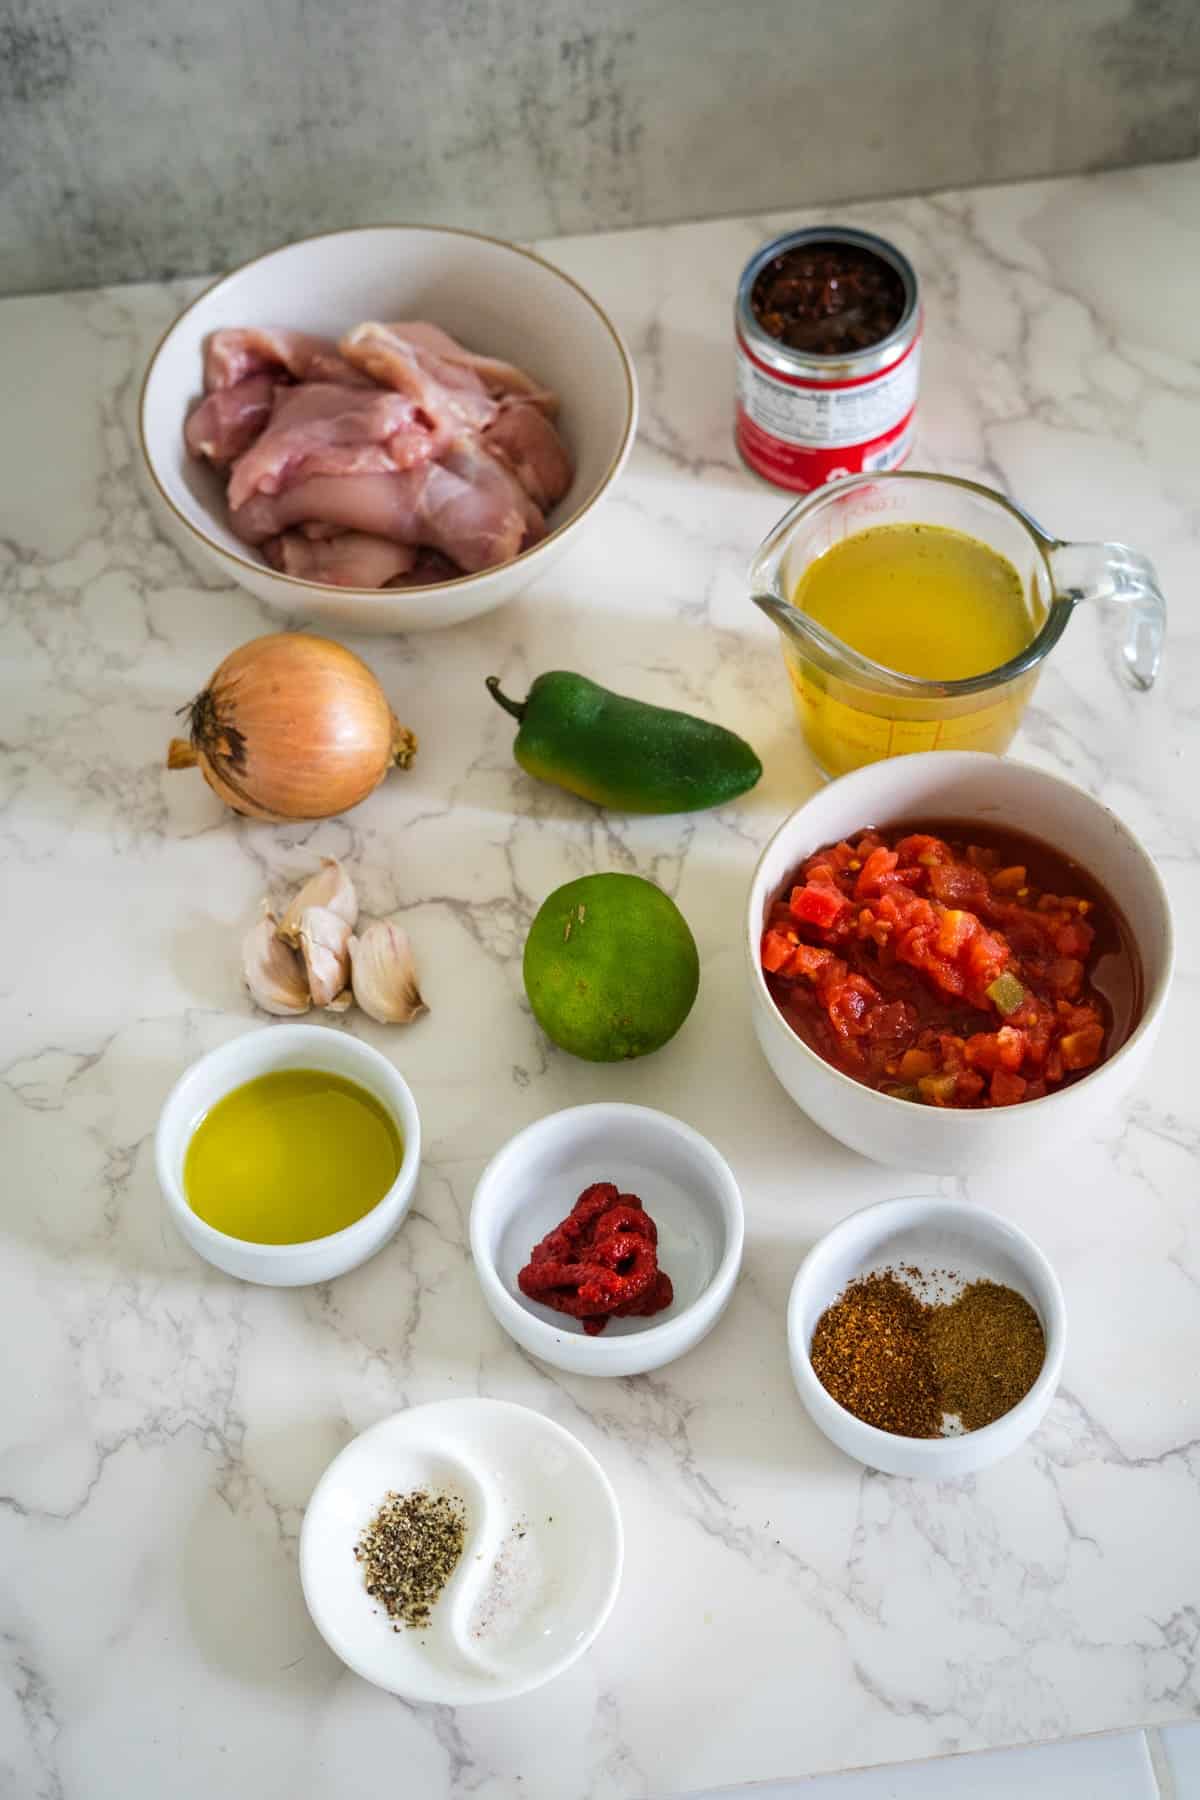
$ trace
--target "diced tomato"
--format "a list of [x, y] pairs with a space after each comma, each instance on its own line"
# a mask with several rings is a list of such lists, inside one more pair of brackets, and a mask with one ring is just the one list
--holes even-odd
[[[873, 1041], [894, 1052], [902, 1041], [911, 1037], [916, 1027], [916, 1013], [914, 1008], [900, 1001], [876, 1005], [871, 1006], [866, 1022]], [[934, 1064], [930, 1057], [930, 1068]]]
[[1076, 1071], [1090, 1067], [1098, 1061], [1103, 1044], [1104, 1033], [1103, 1028], [1098, 1022], [1084, 1027], [1063, 1037], [1059, 1046], [1062, 1062], [1065, 1069]]
[[920, 885], [924, 872], [918, 868], [900, 866], [879, 876], [877, 884], [880, 894], [894, 894], [914, 899], [918, 897], [914, 891]]
[[894, 839], [873, 830], [816, 851], [796, 873], [789, 893], [770, 907], [761, 942], [761, 964], [787, 1020], [827, 1059], [862, 1082], [901, 1097], [951, 1107], [1002, 1106], [1040, 1097], [1104, 1058], [1107, 1010], [1088, 980], [1096, 929], [1087, 916], [1099, 903], [1070, 895], [1073, 871], [1063, 862], [1055, 892], [1038, 889], [1053, 853], [1024, 854], [1007, 836], [1000, 848], [947, 841], [930, 833], [910, 832]]
[[867, 898], [878, 893], [880, 878], [887, 874], [897, 866], [899, 860], [895, 852], [881, 847], [870, 851], [858, 874], [855, 886], [855, 897], [860, 899]]
[[1007, 967], [1011, 959], [1010, 947], [1004, 939], [981, 927], [966, 947], [964, 959], [970, 989], [973, 993], [977, 1004], [984, 1005], [987, 988]]
[[1024, 1078], [1002, 1067], [992, 1074], [990, 1085], [990, 1097], [994, 1105], [1012, 1105], [1025, 1098], [1028, 1084]]
[[960, 910], [946, 910], [941, 917], [936, 942], [937, 951], [943, 956], [954, 960], [960, 951], [980, 929], [979, 922], [973, 914]]
[[821, 930], [831, 927], [850, 903], [836, 888], [807, 885], [793, 889], [789, 903], [790, 911], [795, 919], [815, 926]]
[[1044, 1010], [1033, 1003], [1010, 1021], [1021, 1029], [1025, 1040], [1025, 1064], [1041, 1069], [1045, 1064], [1050, 1048], [1052, 1023]]
[[763, 969], [769, 973], [775, 973], [783, 967], [790, 957], [798, 941], [794, 934], [789, 935], [770, 928], [763, 936], [761, 951], [761, 961]]
[[897, 896], [897, 906], [899, 915], [904, 922], [931, 934], [936, 927], [937, 915], [933, 906], [929, 901], [918, 897], [909, 901]]
[[814, 981], [820, 974], [834, 959], [832, 951], [799, 943], [794, 948], [782, 973], [791, 978], [804, 977]]
[[1075, 1004], [1061, 999], [1056, 1005], [1056, 1012], [1064, 1031], [1073, 1031], [1081, 1029], [1096, 1022], [1096, 1011], [1090, 1004]]
[[918, 833], [907, 835], [899, 840], [895, 847], [899, 857], [905, 863], [911, 862], [927, 868], [934, 864], [952, 859], [952, 853], [943, 840], [927, 834]]
[[829, 862], [825, 860], [817, 860], [805, 872], [806, 884], [820, 886], [837, 888], [837, 874]]
[[915, 967], [922, 967], [927, 957], [929, 939], [928, 932], [919, 925], [910, 925], [901, 929], [894, 940], [895, 953], [898, 959]]
[[988, 1071], [1003, 1069], [1014, 1071], [1020, 1068], [1025, 1054], [1025, 1034], [1006, 1024], [995, 1032], [973, 1034], [965, 1044], [966, 1060], [974, 1067]]
[[861, 977], [851, 975], [846, 982], [830, 999], [827, 1005], [828, 1015], [835, 1030], [847, 1036], [860, 1035], [870, 1001], [875, 996], [868, 983], [864, 982]]
[[896, 945], [897, 958], [924, 973], [944, 993], [957, 996], [966, 992], [966, 979], [961, 969], [946, 957], [935, 954], [929, 933], [918, 926], [914, 926], [902, 935]]
[[837, 993], [844, 984], [849, 972], [847, 963], [835, 955], [818, 972], [816, 980], [818, 992], [821, 1003], [827, 1010], [832, 996]]
[[1061, 957], [1085, 957], [1091, 947], [1094, 937], [1093, 929], [1082, 919], [1074, 918], [1056, 927], [1052, 933], [1052, 942]]
[[957, 997], [967, 993], [967, 981], [960, 967], [946, 959], [930, 955], [921, 966], [943, 993]]
[[1043, 980], [1050, 993], [1060, 998], [1075, 999], [1081, 991], [1085, 972], [1083, 961], [1073, 957], [1057, 957], [1044, 970]]
[[951, 862], [932, 866], [928, 874], [931, 893], [945, 906], [966, 908], [979, 906], [987, 899], [988, 883], [982, 872], [964, 864]]
[[794, 935], [794, 923], [786, 900], [778, 900], [772, 905], [767, 921], [767, 928], [787, 932]]

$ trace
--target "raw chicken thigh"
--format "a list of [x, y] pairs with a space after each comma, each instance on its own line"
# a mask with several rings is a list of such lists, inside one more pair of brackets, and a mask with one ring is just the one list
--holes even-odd
[[270, 375], [257, 373], [227, 388], [214, 390], [190, 413], [185, 425], [185, 444], [195, 457], [207, 457], [216, 467], [225, 467], [254, 441], [270, 415], [276, 384]]
[[275, 494], [309, 476], [398, 472], [430, 459], [435, 446], [435, 435], [411, 401], [398, 394], [313, 381], [275, 389], [269, 424], [234, 462], [227, 497], [234, 513], [255, 493]]
[[288, 575], [328, 585], [361, 588], [381, 588], [399, 576], [411, 574], [418, 557], [417, 550], [382, 537], [354, 531], [339, 531], [326, 538], [313, 539], [300, 530], [290, 530], [269, 541], [266, 548], [273, 565]]
[[565, 495], [574, 474], [570, 455], [553, 422], [558, 398], [527, 373], [505, 362], [470, 351], [437, 326], [426, 322], [372, 323], [357, 327], [339, 342], [285, 329], [223, 329], [208, 339], [204, 361], [205, 394], [184, 425], [187, 449], [226, 473], [232, 530], [286, 574], [329, 585], [362, 588], [420, 585], [502, 565], [545, 536], [545, 514]]
[[308, 380], [331, 381], [349, 385], [366, 385], [363, 376], [344, 359], [335, 340], [296, 331], [271, 329], [222, 329], [210, 336], [204, 354], [204, 382], [206, 393], [231, 387], [252, 375], [266, 372], [300, 381]]

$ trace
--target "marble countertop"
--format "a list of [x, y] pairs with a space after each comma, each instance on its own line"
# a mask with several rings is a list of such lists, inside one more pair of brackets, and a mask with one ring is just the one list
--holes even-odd
[[[1063, 1277], [1072, 1327], [1061, 1393], [1029, 1446], [981, 1477], [937, 1487], [879, 1477], [842, 1458], [809, 1423], [789, 1383], [783, 1313], [794, 1268], [817, 1234], [854, 1207], [939, 1184], [872, 1166], [819, 1134], [776, 1087], [752, 1040], [737, 937], [757, 847], [816, 782], [799, 743], [774, 635], [746, 600], [745, 561], [785, 502], [742, 471], [731, 446], [730, 291], [744, 260], [781, 216], [555, 242], [548, 251], [612, 310], [638, 359], [644, 419], [631, 467], [601, 520], [540, 587], [503, 612], [449, 633], [356, 643], [423, 744], [417, 764], [344, 819], [290, 830], [233, 821], [196, 776], [163, 771], [175, 714], [229, 649], [273, 623], [251, 597], [198, 576], [157, 536], [140, 497], [129, 412], [146, 351], [188, 291], [178, 283], [0, 304], [3, 835], [7, 931], [0, 985], [4, 1165], [0, 1489], [0, 1788], [33, 1800], [411, 1796], [615, 1800], [1189, 1717], [1200, 1711], [1200, 1113], [1187, 1013], [1200, 1005], [1200, 632], [1194, 599], [1200, 574], [1200, 180], [1193, 165], [838, 209], [898, 239], [925, 276], [929, 324], [917, 465], [960, 472], [1002, 486], [1063, 536], [1123, 538], [1154, 556], [1174, 610], [1165, 675], [1149, 698], [1120, 684], [1102, 620], [1078, 614], [1048, 668], [1013, 754], [1070, 776], [1126, 817], [1160, 861], [1182, 928], [1174, 1001], [1148, 1077], [1093, 1142], [960, 1186], [1032, 1232]], [[619, 1493], [629, 1545], [621, 1600], [595, 1648], [554, 1686], [521, 1701], [454, 1712], [402, 1704], [345, 1672], [308, 1624], [295, 1572], [298, 1525], [316, 1476], [350, 1435], [400, 1406], [475, 1392], [523, 1401], [563, 1423], [599, 1456]], [[403, 1034], [350, 1024], [397, 1059], [421, 1106], [428, 1144], [416, 1205], [398, 1239], [360, 1271], [311, 1291], [240, 1286], [197, 1260], [167, 1225], [153, 1176], [152, 1131], [167, 1088], [201, 1051], [259, 1023], [239, 982], [237, 941], [261, 894], [297, 883], [324, 853], [352, 865], [369, 913], [400, 913], [417, 947], [432, 1015]], [[556, 1375], [521, 1354], [486, 1313], [467, 1252], [467, 1207], [482, 1163], [514, 1130], [554, 1108], [611, 1096], [665, 1108], [707, 1133], [734, 1164], [748, 1205], [745, 1271], [726, 1317], [697, 1352], [652, 1377], [604, 1382]], [[704, 974], [695, 1013], [670, 1047], [636, 1066], [586, 1066], [547, 1048], [523, 1003], [519, 956], [532, 911], [561, 880], [596, 869], [636, 870], [674, 894], [698, 937]], [[707, 712], [754, 739], [767, 773], [744, 802], [711, 815], [635, 820], [603, 814], [522, 776], [481, 680], [494, 671], [513, 689], [553, 666], [580, 668], [631, 694]]]

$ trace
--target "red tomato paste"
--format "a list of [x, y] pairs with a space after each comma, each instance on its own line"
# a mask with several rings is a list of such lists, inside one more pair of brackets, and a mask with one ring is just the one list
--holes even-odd
[[928, 829], [875, 831], [822, 849], [802, 863], [770, 910], [760, 951], [770, 993], [791, 1027], [826, 1060], [864, 1084], [897, 1098], [948, 1107], [988, 1107], [1041, 1098], [1093, 1069], [1117, 1048], [1135, 1025], [1140, 1004], [1140, 967], [1127, 928], [1116, 906], [1084, 871], [1048, 847], [1021, 834], [942, 824]]
[[614, 1184], [600, 1181], [584, 1190], [566, 1219], [533, 1248], [529, 1263], [518, 1273], [518, 1286], [528, 1298], [581, 1320], [586, 1334], [599, 1335], [611, 1317], [651, 1316], [672, 1305], [673, 1285], [657, 1261], [657, 1227], [635, 1194], [621, 1194]]

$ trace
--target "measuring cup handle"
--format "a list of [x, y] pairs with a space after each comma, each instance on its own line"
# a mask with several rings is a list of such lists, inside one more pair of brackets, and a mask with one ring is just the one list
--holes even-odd
[[1086, 600], [1118, 603], [1127, 609], [1128, 621], [1122, 652], [1126, 675], [1132, 685], [1144, 692], [1152, 686], [1159, 671], [1166, 625], [1166, 603], [1153, 565], [1143, 554], [1121, 543], [1059, 543], [1048, 554], [1057, 594], [1071, 604]]

